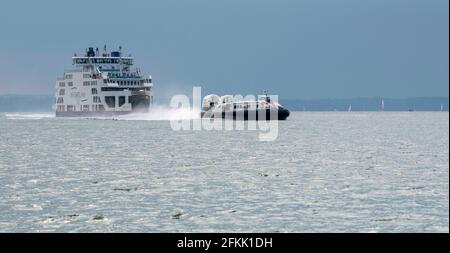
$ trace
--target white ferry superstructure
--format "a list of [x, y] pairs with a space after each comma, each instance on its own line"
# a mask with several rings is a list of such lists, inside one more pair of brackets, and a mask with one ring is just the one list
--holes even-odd
[[134, 112], [147, 112], [153, 103], [152, 91], [153, 85], [151, 76], [144, 76], [138, 68], [132, 68], [134, 64], [134, 59], [131, 55], [124, 57], [120, 46], [118, 51], [108, 52], [105, 45], [102, 52], [92, 47], [88, 48], [83, 56], [74, 55], [71, 60], [76, 69], [72, 70], [66, 70], [63, 77], [58, 79], [56, 83], [55, 106], [55, 112], [57, 117], [71, 117], [110, 116], [128, 114]]

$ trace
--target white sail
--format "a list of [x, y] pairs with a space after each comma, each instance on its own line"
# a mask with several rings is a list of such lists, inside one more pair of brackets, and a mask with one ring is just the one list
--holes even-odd
[[348, 108], [348, 112], [351, 112], [352, 108], [351, 103]]
[[384, 99], [381, 100], [381, 105], [380, 110], [383, 111], [384, 111], [384, 107], [385, 107], [384, 103]]

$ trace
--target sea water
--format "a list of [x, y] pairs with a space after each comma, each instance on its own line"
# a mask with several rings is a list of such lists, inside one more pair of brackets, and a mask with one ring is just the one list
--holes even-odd
[[0, 113], [0, 232], [449, 232], [449, 112], [293, 112], [287, 121], [278, 121], [278, 138], [271, 142], [259, 142], [258, 131], [172, 131], [170, 121], [149, 117], [125, 117], [118, 120], [102, 119], [79, 119], [56, 118], [52, 114]]

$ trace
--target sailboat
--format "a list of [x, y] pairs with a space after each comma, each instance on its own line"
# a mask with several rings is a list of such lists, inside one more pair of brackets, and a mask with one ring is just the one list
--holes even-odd
[[384, 99], [381, 99], [381, 103], [380, 110], [383, 111], [384, 111], [384, 107], [385, 107], [384, 103]]
[[440, 110], [442, 113], [443, 109], [443, 104], [441, 104]]
[[351, 103], [348, 108], [348, 112], [352, 112], [351, 111], [352, 108]]

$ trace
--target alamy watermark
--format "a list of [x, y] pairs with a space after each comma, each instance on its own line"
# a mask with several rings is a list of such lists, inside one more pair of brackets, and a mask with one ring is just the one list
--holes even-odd
[[214, 130], [221, 131], [233, 131], [246, 130], [259, 131], [258, 137], [260, 141], [273, 141], [277, 139], [278, 135], [278, 111], [275, 107], [277, 104], [278, 96], [272, 94], [268, 100], [259, 100], [253, 95], [242, 96], [238, 94], [233, 96], [229, 95], [220, 97], [215, 95], [206, 96], [211, 100], [202, 100], [201, 87], [194, 87], [192, 97], [192, 105], [189, 97], [185, 95], [181, 94], [176, 95], [171, 98], [170, 105], [171, 109], [182, 109], [191, 113], [192, 117], [189, 119], [170, 120], [171, 128], [175, 131], [198, 131], [203, 130], [210, 131]]

